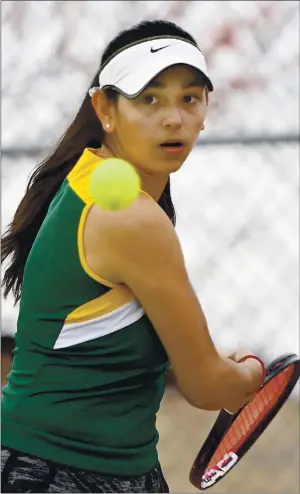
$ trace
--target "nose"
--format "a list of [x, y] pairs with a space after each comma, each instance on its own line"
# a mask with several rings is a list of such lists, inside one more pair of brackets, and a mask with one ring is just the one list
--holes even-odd
[[178, 108], [173, 107], [166, 110], [163, 120], [163, 127], [166, 128], [174, 128], [179, 129], [182, 125], [182, 119], [180, 111]]

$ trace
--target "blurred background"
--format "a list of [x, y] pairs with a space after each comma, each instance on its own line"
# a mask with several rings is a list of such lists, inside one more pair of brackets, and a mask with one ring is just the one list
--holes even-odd
[[[54, 146], [73, 118], [98, 67], [102, 50], [118, 31], [144, 19], [167, 19], [180, 25], [195, 37], [206, 58], [214, 87], [205, 132], [183, 167], [172, 179], [173, 198], [177, 211], [177, 231], [182, 243], [191, 280], [201, 301], [214, 339], [218, 347], [229, 349], [247, 346], [268, 361], [284, 352], [299, 352], [299, 1], [105, 1], [6, 1], [1, 3], [2, 17], [2, 232], [6, 229], [24, 192], [29, 174]], [[212, 492], [245, 493], [299, 493], [299, 388], [263, 436], [242, 461]], [[188, 480], [189, 469], [216, 416], [193, 408], [182, 399], [173, 385], [169, 384], [158, 418], [161, 463], [173, 492], [197, 492]], [[10, 299], [2, 302], [2, 385], [10, 365], [11, 337], [16, 329], [17, 309]]]

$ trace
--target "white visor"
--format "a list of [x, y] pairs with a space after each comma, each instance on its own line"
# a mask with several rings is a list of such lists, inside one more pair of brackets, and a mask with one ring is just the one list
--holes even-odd
[[189, 42], [181, 39], [166, 37], [159, 37], [132, 45], [115, 55], [104, 67], [100, 73], [99, 78], [99, 87], [89, 89], [90, 97], [97, 91], [110, 87], [115, 88], [129, 98], [135, 98], [147, 85], [154, 78], [161, 72], [172, 65], [183, 64], [188, 65], [197, 69], [206, 77], [206, 84], [210, 92], [213, 91], [213, 86], [209, 78], [206, 64], [204, 56], [198, 48]]

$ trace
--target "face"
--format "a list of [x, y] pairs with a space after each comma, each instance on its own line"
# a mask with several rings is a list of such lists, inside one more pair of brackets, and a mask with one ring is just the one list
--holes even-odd
[[179, 169], [191, 151], [202, 129], [207, 109], [207, 93], [200, 81], [198, 71], [183, 65], [177, 65], [167, 69], [156, 77], [136, 99], [129, 99], [120, 95], [116, 103], [110, 105], [107, 111], [107, 118], [109, 118], [110, 128], [107, 138], [107, 145], [119, 155], [147, 173], [172, 173]]

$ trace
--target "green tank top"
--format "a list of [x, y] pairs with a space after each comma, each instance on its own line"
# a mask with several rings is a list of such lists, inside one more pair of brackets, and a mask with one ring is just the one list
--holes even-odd
[[126, 286], [110, 284], [93, 273], [86, 263], [83, 247], [83, 231], [85, 220], [93, 202], [89, 192], [89, 176], [100, 160], [91, 150], [85, 149], [82, 156], [67, 177], [52, 202], [32, 248], [25, 267], [12, 370], [2, 396], [2, 444], [28, 454], [77, 468], [113, 475], [142, 475], [154, 468], [158, 460], [156, 447], [158, 440], [156, 417], [165, 388], [165, 372], [168, 367], [167, 356], [153, 327], [138, 301]]

